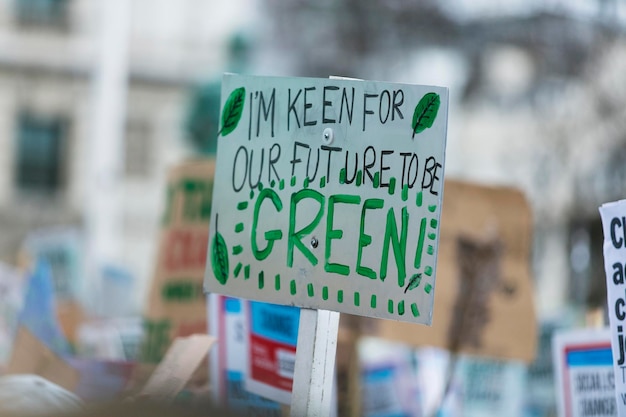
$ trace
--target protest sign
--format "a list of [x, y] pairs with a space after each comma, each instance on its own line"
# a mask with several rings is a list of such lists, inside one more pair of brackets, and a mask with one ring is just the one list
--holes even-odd
[[176, 395], [181, 391], [196, 369], [207, 355], [210, 349], [215, 342], [215, 338], [207, 335], [199, 334], [195, 334], [187, 337], [176, 338], [168, 350], [162, 362], [159, 364], [141, 392], [140, 396], [164, 400], [173, 401]]
[[366, 417], [391, 417], [395, 416], [416, 417], [422, 417], [422, 401], [421, 394], [418, 389], [418, 382], [413, 364], [413, 353], [411, 349], [405, 346], [370, 338], [365, 338], [360, 341], [359, 352], [361, 384], [362, 415]]
[[600, 416], [607, 417], [619, 415], [615, 397], [615, 383], [616, 379], [613, 370], [613, 358], [611, 350], [611, 335], [609, 329], [578, 329], [580, 330], [563, 331], [556, 333], [553, 339], [553, 352], [554, 374], [556, 383], [557, 409], [560, 417]]
[[49, 265], [54, 286], [54, 294], [56, 299], [61, 302], [81, 299], [81, 280], [84, 274], [82, 262], [84, 241], [79, 231], [71, 228], [49, 228], [34, 231], [27, 236], [23, 244], [24, 255], [28, 256], [32, 262], [43, 261]]
[[211, 365], [210, 369], [213, 393], [217, 402], [227, 408], [245, 415], [262, 415], [270, 417], [281, 417], [283, 412], [280, 404], [250, 392], [246, 389], [245, 380], [248, 358], [248, 343], [250, 338], [246, 336], [249, 328], [249, 317], [245, 312], [244, 304], [248, 301], [211, 294], [210, 298], [208, 315], [210, 322], [210, 334], [217, 338], [217, 343], [211, 354]]
[[526, 365], [519, 361], [497, 361], [485, 358], [463, 356], [459, 364], [459, 373], [462, 380], [462, 415], [468, 417], [495, 416], [520, 417], [524, 416], [524, 398], [526, 375]]
[[351, 80], [255, 77], [226, 75], [222, 84], [221, 127], [218, 137], [215, 183], [205, 283], [207, 291], [262, 301], [426, 324], [430, 324], [434, 293], [446, 139], [448, 92], [445, 88]]
[[534, 357], [537, 336], [529, 260], [530, 254], [532, 222], [530, 206], [520, 191], [510, 188], [481, 186], [469, 183], [447, 180], [445, 185], [446, 195], [443, 207], [439, 256], [438, 289], [435, 299], [434, 321], [432, 327], [416, 326], [388, 321], [366, 322], [364, 326], [366, 331], [377, 336], [418, 346], [428, 345], [444, 348], [454, 352], [462, 352], [505, 359], [518, 359], [528, 362]]
[[59, 355], [67, 355], [71, 354], [72, 349], [58, 321], [56, 313], [56, 299], [54, 293], [54, 285], [50, 268], [44, 260], [38, 260], [27, 272], [28, 276], [26, 294], [23, 307], [19, 317], [19, 325], [26, 328], [46, 346]]
[[245, 383], [246, 390], [272, 400], [285, 404], [290, 404], [294, 372], [299, 321], [300, 317], [300, 308], [258, 302], [247, 301], [243, 302], [248, 320], [248, 330], [247, 369]]
[[168, 174], [167, 199], [165, 208], [154, 277], [151, 283], [149, 299], [145, 313], [146, 342], [143, 348], [143, 360], [154, 363], [159, 362], [173, 338], [206, 331], [206, 304], [202, 289], [206, 258], [213, 183], [214, 160], [199, 160], [184, 163], [172, 168]]
[[625, 281], [626, 267], [626, 199], [621, 201], [603, 204], [600, 208], [604, 238], [603, 248], [607, 290], [607, 299], [610, 330], [611, 334], [612, 358], [615, 375], [615, 393], [619, 415], [626, 415], [626, 347], [624, 327], [626, 323], [626, 285]]

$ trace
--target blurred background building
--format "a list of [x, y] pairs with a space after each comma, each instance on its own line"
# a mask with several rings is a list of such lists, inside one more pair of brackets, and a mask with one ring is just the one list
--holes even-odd
[[[603, 202], [624, 197], [626, 184], [626, 3], [622, 0], [445, 1], [355, 0], [240, 0], [227, 2], [147, 0], [111, 1], [79, 0], [1, 0], [0, 13], [0, 256], [11, 263], [28, 232], [48, 226], [74, 226], [81, 232], [94, 264], [119, 266], [134, 277], [134, 308], [137, 312], [153, 269], [159, 222], [165, 199], [164, 179], [167, 167], [188, 157], [210, 154], [214, 149], [221, 72], [234, 71], [266, 75], [319, 76], [337, 75], [400, 82], [450, 86], [451, 101], [446, 176], [491, 184], [505, 184], [521, 188], [533, 205], [535, 220], [534, 270], [539, 316], [548, 317], [571, 307], [583, 310], [603, 305], [605, 296], [598, 206]], [[97, 288], [98, 269], [88, 271], [82, 294]]]
[[[98, 268], [113, 265], [124, 269], [136, 279], [134, 309], [138, 311], [145, 285], [153, 270], [160, 215], [163, 211], [166, 167], [194, 155], [197, 148], [186, 136], [185, 119], [190, 111], [195, 89], [207, 80], [217, 78], [227, 66], [227, 47], [237, 30], [249, 22], [253, 8], [245, 0], [219, 4], [200, 0], [168, 1], [140, 0], [124, 1], [62, 0], [2, 0], [0, 4], [0, 225], [0, 257], [12, 264], [25, 237], [31, 232], [45, 227], [72, 226], [81, 231], [83, 240], [98, 251]], [[97, 288], [99, 273], [97, 268], [89, 281], [81, 283], [81, 297]]]

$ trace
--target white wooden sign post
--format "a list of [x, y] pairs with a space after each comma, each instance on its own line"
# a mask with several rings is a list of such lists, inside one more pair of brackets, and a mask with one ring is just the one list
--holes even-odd
[[292, 415], [318, 415], [331, 399], [326, 383], [331, 382], [339, 315], [330, 311], [425, 324], [431, 324], [434, 295], [447, 125], [448, 92], [446, 88], [352, 80], [260, 77], [225, 75], [222, 85], [221, 114], [205, 283], [206, 291], [272, 303], [302, 306], [292, 401]]

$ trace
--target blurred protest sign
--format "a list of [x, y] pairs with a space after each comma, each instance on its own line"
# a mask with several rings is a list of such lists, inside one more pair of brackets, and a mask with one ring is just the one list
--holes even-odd
[[497, 361], [489, 359], [464, 356], [459, 363], [459, 377], [462, 381], [462, 415], [466, 417], [498, 416], [517, 417], [524, 417], [524, 393], [526, 377], [526, 365], [519, 361]]
[[242, 301], [248, 322], [246, 362], [247, 366], [245, 384], [246, 390], [272, 400], [285, 404], [290, 404], [294, 372], [300, 312], [300, 308], [250, 301]]
[[79, 373], [60, 357], [45, 345], [32, 333], [26, 327], [20, 327], [17, 333], [12, 354], [6, 370], [6, 374], [33, 374], [38, 375], [70, 391], [74, 390], [79, 380]]
[[462, 352], [505, 359], [518, 359], [528, 362], [534, 357], [537, 337], [535, 317], [532, 296], [532, 285], [529, 262], [532, 224], [530, 207], [521, 192], [510, 188], [481, 186], [462, 182], [448, 180], [445, 185], [446, 193], [442, 216], [441, 237], [439, 252], [438, 289], [435, 299], [433, 327], [414, 326], [388, 321], [368, 322], [364, 324], [366, 331], [381, 337], [404, 342], [417, 346], [426, 345], [441, 347], [456, 352]]
[[359, 346], [360, 369], [362, 408], [362, 415], [366, 417], [379, 417], [394, 416], [419, 417], [423, 416], [421, 393], [418, 389], [418, 383], [413, 364], [413, 353], [410, 348], [402, 345], [389, 343], [385, 341], [369, 338], [363, 338]]
[[619, 415], [626, 415], [626, 333], [624, 329], [626, 321], [626, 199], [615, 202], [603, 204], [600, 208], [604, 239], [603, 249], [607, 291], [607, 300], [612, 350], [612, 359], [615, 375], [615, 395]]
[[609, 329], [581, 329], [577, 330], [557, 332], [553, 339], [553, 358], [556, 387], [558, 416], [563, 417], [604, 416], [608, 417], [620, 415], [616, 403], [615, 379], [621, 375], [615, 375], [613, 369], [613, 356], [611, 350], [611, 333]]
[[52, 280], [54, 287], [54, 295], [58, 301], [81, 300], [81, 283], [84, 273], [82, 264], [84, 243], [81, 235], [77, 230], [69, 228], [50, 228], [37, 230], [29, 234], [24, 241], [22, 249], [31, 262], [43, 261], [48, 264], [51, 271]]
[[212, 388], [216, 399], [222, 406], [245, 415], [262, 415], [270, 417], [281, 417], [282, 409], [280, 404], [248, 391], [245, 385], [249, 346], [249, 317], [245, 312], [244, 304], [249, 301], [234, 298], [211, 294], [209, 306], [210, 333], [219, 340], [211, 354], [211, 374]]
[[56, 300], [54, 293], [53, 281], [50, 268], [45, 260], [39, 260], [28, 269], [27, 290], [23, 309], [20, 314], [19, 319], [19, 324], [27, 329], [40, 340], [46, 346], [59, 355], [66, 355], [70, 354], [72, 350], [64, 333], [57, 319]]
[[202, 361], [206, 358], [209, 351], [215, 342], [215, 338], [207, 335], [199, 334], [194, 334], [187, 337], [180, 337], [176, 338], [142, 390], [140, 396], [170, 401], [174, 400], [177, 394], [182, 390]]
[[0, 263], [0, 366], [5, 365], [9, 359], [13, 345], [15, 334], [17, 330], [19, 317], [24, 304], [27, 280], [25, 274], [7, 265]]
[[214, 162], [210, 160], [186, 162], [175, 167], [168, 173], [167, 190], [167, 199], [158, 251], [156, 268], [145, 313], [146, 323], [146, 337], [142, 355], [144, 361], [155, 363], [161, 359], [173, 338], [206, 331], [206, 305], [202, 287], [204, 277], [208, 238], [209, 220], [212, 198]]

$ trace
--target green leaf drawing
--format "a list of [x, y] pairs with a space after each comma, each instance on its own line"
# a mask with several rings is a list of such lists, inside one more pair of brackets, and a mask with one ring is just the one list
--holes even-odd
[[432, 126], [436, 118], [440, 105], [440, 96], [435, 93], [431, 92], [426, 94], [421, 98], [414, 111], [412, 122], [413, 133], [412, 138], [417, 134]]
[[420, 273], [416, 273], [411, 277], [407, 286], [404, 291], [406, 295], [407, 291], [412, 290], [418, 286], [419, 286], [420, 282], [421, 282], [422, 274]]
[[221, 121], [222, 126], [218, 134], [219, 135], [225, 136], [232, 132], [237, 126], [242, 116], [245, 99], [245, 89], [243, 86], [232, 91], [225, 103], [223, 110], [222, 108]]
[[225, 285], [228, 279], [229, 273], [228, 248], [222, 235], [217, 231], [217, 214], [216, 217], [216, 231], [212, 241], [211, 252], [211, 262], [213, 271], [216, 278], [222, 285]]

